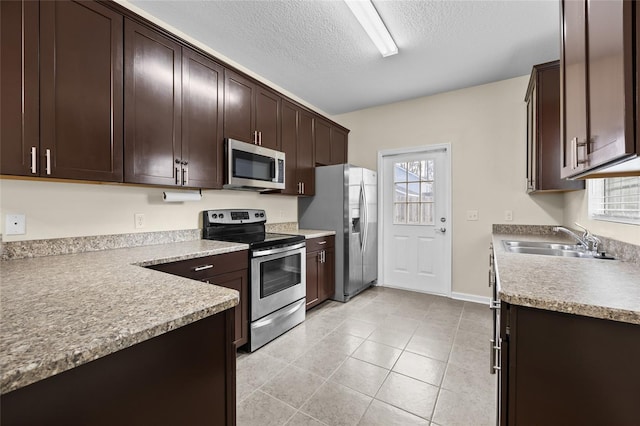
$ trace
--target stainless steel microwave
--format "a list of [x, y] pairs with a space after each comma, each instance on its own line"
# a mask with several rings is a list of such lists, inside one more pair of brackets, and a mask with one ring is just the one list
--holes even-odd
[[230, 138], [225, 140], [225, 156], [226, 160], [225, 183], [223, 187], [229, 189], [266, 190], [285, 189], [285, 153], [271, 149], [235, 140]]

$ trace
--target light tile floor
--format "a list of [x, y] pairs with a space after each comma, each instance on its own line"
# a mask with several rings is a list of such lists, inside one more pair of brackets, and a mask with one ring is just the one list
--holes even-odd
[[305, 322], [252, 354], [239, 353], [237, 361], [237, 425], [441, 425], [495, 425], [496, 377], [488, 373], [488, 340], [491, 334], [491, 313], [487, 306], [435, 296], [375, 286], [345, 304], [329, 301], [309, 311]]

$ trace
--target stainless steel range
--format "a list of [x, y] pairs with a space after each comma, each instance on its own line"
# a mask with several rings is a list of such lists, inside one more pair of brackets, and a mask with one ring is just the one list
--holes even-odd
[[250, 289], [249, 293], [250, 323], [248, 350], [252, 352], [305, 320], [305, 308], [306, 288], [305, 237], [297, 235], [270, 233], [265, 232], [266, 215], [264, 210], [241, 209], [243, 210], [225, 209], [203, 211], [203, 238], [207, 239], [245, 243], [250, 245]]

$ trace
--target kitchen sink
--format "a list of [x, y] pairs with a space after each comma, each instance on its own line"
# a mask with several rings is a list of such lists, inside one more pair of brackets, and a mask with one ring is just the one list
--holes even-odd
[[503, 245], [508, 252], [517, 253], [566, 257], [585, 258], [593, 259], [594, 258], [593, 254], [586, 251], [579, 245], [564, 244], [549, 242], [512, 241], [503, 241]]
[[566, 244], [547, 242], [520, 241], [519, 241], [503, 241], [504, 246], [508, 250], [515, 247], [530, 248], [543, 248], [563, 250], [582, 250], [582, 246], [578, 245]]

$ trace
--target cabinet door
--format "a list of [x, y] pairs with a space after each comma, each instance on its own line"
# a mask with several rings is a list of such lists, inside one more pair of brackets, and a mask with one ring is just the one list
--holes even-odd
[[150, 184], [173, 185], [180, 184], [181, 134], [181, 46], [171, 40], [126, 18], [125, 23], [125, 182]]
[[315, 193], [315, 170], [314, 147], [314, 133], [313, 129], [314, 115], [302, 109], [299, 114], [298, 133], [298, 142], [297, 146], [298, 150], [297, 161], [297, 176], [302, 185], [302, 195], [313, 196]]
[[318, 303], [318, 287], [319, 265], [319, 251], [314, 251], [306, 253], [306, 310], [314, 306]]
[[224, 134], [225, 138], [231, 138], [249, 143], [254, 143], [254, 127], [255, 119], [254, 115], [255, 105], [255, 95], [254, 97], [255, 86], [251, 81], [229, 70], [225, 69], [225, 86], [224, 91], [225, 95], [224, 110]]
[[259, 132], [258, 140], [261, 146], [276, 150], [280, 150], [280, 112], [281, 98], [274, 92], [259, 86], [256, 88], [255, 113], [255, 130]]
[[527, 98], [526, 104], [527, 124], [527, 151], [526, 188], [527, 192], [531, 192], [535, 190], [535, 150], [535, 141], [538, 133], [535, 130], [535, 113], [534, 108], [536, 91], [535, 84]]
[[182, 168], [182, 182], [184, 186], [207, 188], [222, 188], [224, 163], [223, 156], [224, 147], [222, 130], [223, 122], [223, 67], [188, 48], [183, 48], [182, 55]]
[[331, 131], [331, 150], [330, 154], [331, 160], [331, 164], [342, 164], [347, 163], [347, 132], [341, 129], [332, 126]]
[[38, 64], [39, 3], [34, 1], [1, 1], [0, 6], [0, 81], [1, 85], [0, 96], [0, 173], [14, 175], [38, 175], [37, 164], [32, 164], [31, 151], [39, 149], [39, 97]]
[[561, 150], [560, 115], [560, 75], [558, 61], [536, 65], [532, 74], [532, 80], [527, 98], [528, 128], [527, 142], [528, 148], [528, 191], [564, 191], [584, 189], [584, 182], [579, 180], [567, 180], [561, 178], [559, 159]]
[[40, 34], [41, 158], [40, 169], [43, 176], [104, 181], [123, 181], [122, 135], [123, 47], [122, 30], [123, 16], [95, 2], [60, 2], [41, 2], [40, 11], [41, 29]]
[[280, 192], [283, 194], [289, 194], [294, 195], [298, 194], [300, 186], [300, 182], [297, 178], [297, 165], [298, 125], [299, 109], [293, 104], [285, 100], [282, 103], [282, 112], [281, 116], [282, 120], [281, 147], [286, 156], [285, 181], [285, 189]]
[[248, 339], [248, 323], [249, 319], [248, 302], [249, 293], [248, 286], [248, 271], [245, 269], [242, 270], [214, 276], [203, 280], [209, 283], [238, 291], [240, 295], [240, 302], [235, 308], [234, 316], [235, 320], [235, 334], [234, 343], [237, 348], [247, 343]]
[[561, 113], [563, 127], [562, 134], [562, 150], [561, 155], [562, 171], [561, 176], [565, 178], [577, 174], [585, 168], [583, 163], [579, 163], [576, 154], [580, 154], [584, 157], [584, 149], [575, 145], [586, 143], [587, 137], [587, 106], [586, 95], [587, 91], [586, 76], [586, 3], [582, 1], [563, 0], [561, 4], [562, 21], [561, 42], [561, 101], [562, 109]]
[[588, 108], [589, 138], [587, 167], [591, 168], [635, 153], [633, 105], [633, 71], [632, 2], [620, 0], [602, 2], [589, 0], [587, 6]]
[[331, 126], [327, 122], [316, 117], [314, 121], [315, 149], [315, 163], [321, 165], [327, 165], [331, 164]]
[[332, 298], [335, 291], [335, 248], [329, 247], [324, 250], [323, 262], [320, 265], [318, 276], [318, 300], [323, 301]]

